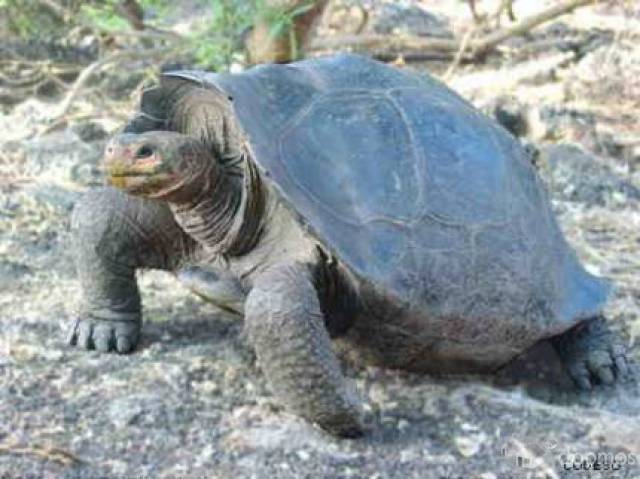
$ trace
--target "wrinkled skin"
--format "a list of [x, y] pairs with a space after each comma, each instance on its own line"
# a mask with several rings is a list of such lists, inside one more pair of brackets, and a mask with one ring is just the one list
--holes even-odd
[[[343, 376], [331, 343], [337, 336], [358, 345], [358, 338], [372, 339], [379, 348], [378, 364], [413, 369], [417, 351], [431, 355], [429, 337], [420, 335], [430, 317], [403, 307], [368, 283], [360, 281], [327, 247], [306, 229], [290, 206], [260, 175], [244, 149], [232, 138], [241, 138], [231, 127], [223, 107], [199, 88], [188, 87], [179, 99], [187, 105], [173, 110], [173, 116], [184, 115], [176, 128], [187, 133], [154, 130], [156, 124], [141, 126], [142, 131], [116, 135], [109, 144], [104, 158], [107, 180], [114, 187], [92, 190], [76, 205], [71, 225], [77, 253], [76, 264], [84, 295], [83, 307], [71, 328], [69, 343], [83, 348], [124, 353], [132, 352], [140, 339], [140, 300], [134, 272], [145, 267], [178, 272], [187, 265], [207, 265], [216, 284], [202, 292], [227, 309], [240, 312], [242, 302], [248, 339], [256, 351], [258, 361], [275, 395], [291, 410], [333, 434], [353, 438], [363, 432], [365, 423], [357, 396]], [[550, 339], [577, 386], [587, 389], [622, 379], [629, 375], [625, 352], [599, 315], [564, 331]], [[461, 348], [465, 356], [462, 366], [472, 364], [473, 348]], [[446, 362], [434, 362], [434, 371], [446, 367]]]
[[[138, 342], [140, 329], [140, 303], [134, 271], [140, 268], [175, 270], [186, 264], [208, 262], [212, 252], [217, 252], [217, 243], [232, 231], [238, 207], [214, 200], [213, 204], [227, 206], [228, 218], [208, 206], [194, 205], [182, 199], [188, 196], [229, 195], [226, 189], [234, 186], [221, 180], [215, 168], [196, 168], [190, 161], [192, 152], [198, 149], [192, 138], [167, 132], [152, 132], [139, 135], [124, 135], [117, 137], [108, 145], [105, 160], [108, 182], [122, 188], [128, 195], [108, 187], [92, 191], [76, 206], [72, 222], [76, 246], [82, 253], [77, 258], [77, 267], [84, 289], [84, 309], [71, 328], [69, 343], [83, 348], [129, 353]], [[276, 213], [268, 231], [262, 235], [262, 245], [256, 245], [252, 262], [235, 264], [233, 268], [254, 270], [242, 282], [228, 276], [214, 275], [218, 284], [212, 284], [202, 292], [227, 309], [238, 309], [238, 301], [246, 296], [244, 311], [248, 336], [255, 349], [261, 366], [274, 390], [290, 409], [336, 435], [353, 438], [363, 432], [363, 418], [357, 396], [343, 377], [333, 351], [320, 304], [322, 298], [331, 309], [332, 298], [322, 294], [327, 281], [316, 274], [323, 268], [311, 263], [317, 258], [314, 248], [296, 235], [289, 238], [297, 245], [290, 247], [286, 238], [271, 238], [289, 229], [290, 221], [274, 204], [270, 209]], [[184, 181], [193, 170], [209, 176], [207, 180]], [[277, 242], [283, 249], [296, 251], [289, 259], [274, 247]], [[200, 149], [202, 163], [214, 162]], [[264, 255], [272, 257], [278, 262], [270, 265]], [[192, 221], [200, 215], [208, 221]]]
[[138, 343], [142, 318], [140, 299], [135, 273], [138, 268], [149, 268], [171, 271], [178, 267], [183, 258], [188, 257], [195, 244], [177, 225], [168, 207], [164, 204], [133, 197], [111, 188], [100, 188], [91, 191], [76, 205], [71, 222], [77, 272], [82, 283], [84, 299], [79, 316], [74, 322], [70, 331], [69, 343], [87, 349], [96, 349], [103, 352], [114, 351], [121, 353], [131, 352]]

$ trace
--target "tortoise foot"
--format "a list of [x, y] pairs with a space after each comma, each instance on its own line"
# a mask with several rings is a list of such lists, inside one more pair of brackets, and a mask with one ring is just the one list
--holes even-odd
[[566, 369], [578, 388], [588, 391], [597, 385], [612, 385], [617, 382], [631, 378], [629, 360], [624, 347], [614, 333], [610, 331], [603, 318], [598, 317], [585, 322], [573, 329], [554, 339], [554, 345], [564, 364]]
[[97, 350], [101, 352], [116, 352], [122, 354], [131, 353], [138, 344], [140, 336], [141, 324], [141, 320], [123, 320], [88, 318], [86, 319], [76, 318], [72, 324], [67, 337], [67, 343], [72, 346], [76, 346], [86, 350]]

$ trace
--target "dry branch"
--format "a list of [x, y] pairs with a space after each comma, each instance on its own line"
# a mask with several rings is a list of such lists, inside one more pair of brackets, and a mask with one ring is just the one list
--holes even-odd
[[[341, 49], [346, 47], [358, 50], [366, 50], [378, 55], [393, 52], [418, 52], [424, 54], [429, 53], [451, 57], [461, 50], [461, 41], [455, 40], [409, 36], [370, 34], [362, 35], [348, 35], [320, 38], [315, 39], [311, 44], [310, 49], [315, 51]], [[598, 0], [566, 0], [526, 18], [511, 26], [486, 35], [481, 38], [469, 42], [465, 59], [471, 59], [485, 53], [510, 37], [521, 35], [542, 24], [557, 17], [570, 12], [580, 7], [595, 3]]]
[[569, 0], [555, 5], [536, 14], [526, 18], [512, 26], [487, 35], [472, 46], [477, 53], [484, 52], [494, 47], [498, 44], [507, 39], [514, 36], [521, 35], [546, 22], [560, 16], [575, 10], [576, 8], [596, 3], [597, 0]]
[[573, 52], [565, 52], [534, 60], [521, 63], [514, 67], [510, 68], [507, 75], [505, 69], [476, 71], [468, 74], [458, 75], [454, 78], [449, 78], [448, 85], [468, 98], [479, 90], [490, 88], [493, 93], [512, 91], [515, 86], [519, 84], [533, 81], [537, 78], [552, 75], [554, 71], [565, 66], [575, 60], [576, 56]]
[[70, 12], [64, 7], [52, 0], [39, 0], [38, 4], [39, 3], [61, 21], [65, 21], [70, 17]]
[[66, 94], [58, 109], [58, 112], [50, 119], [57, 120], [66, 115], [78, 95], [83, 89], [91, 77], [110, 65], [123, 62], [129, 60], [147, 60], [159, 56], [166, 56], [171, 53], [171, 49], [145, 50], [130, 50], [116, 53], [103, 58], [93, 63], [87, 67], [80, 73], [71, 87]]
[[443, 79], [446, 83], [453, 75], [462, 61], [465, 53], [469, 47], [469, 45], [473, 38], [477, 33], [477, 28], [471, 28], [465, 35], [460, 43], [459, 49], [450, 65], [447, 70], [443, 76]]
[[358, 35], [339, 35], [314, 39], [311, 43], [311, 51], [329, 50], [333, 50], [345, 48], [351, 48], [357, 50], [367, 50], [382, 54], [392, 52], [406, 51], [426, 53], [439, 53], [454, 54], [459, 46], [457, 41], [435, 38], [425, 38], [413, 36], [399, 35], [371, 34], [362, 34]]
[[29, 455], [52, 461], [64, 466], [69, 466], [82, 463], [83, 461], [73, 454], [60, 448], [38, 445], [28, 446], [30, 445], [21, 445], [14, 443], [7, 443], [3, 444], [0, 444], [0, 454]]

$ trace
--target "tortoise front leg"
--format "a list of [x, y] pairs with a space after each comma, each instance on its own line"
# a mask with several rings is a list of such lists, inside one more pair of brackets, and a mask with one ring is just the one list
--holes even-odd
[[359, 436], [363, 431], [361, 409], [355, 391], [350, 390], [332, 349], [309, 266], [296, 263], [275, 266], [256, 279], [245, 304], [245, 319], [249, 339], [255, 349], [259, 363], [275, 395], [293, 412], [318, 425], [332, 434], [348, 437]]
[[82, 286], [83, 300], [79, 316], [72, 325], [68, 337], [69, 344], [88, 349], [126, 353], [134, 349], [138, 342], [141, 325], [141, 304], [135, 273], [137, 268], [148, 268], [170, 270], [175, 269], [190, 249], [190, 241], [176, 223], [169, 208], [162, 203], [134, 198], [112, 188], [100, 188], [89, 191], [75, 206], [71, 222], [71, 226], [76, 269]]

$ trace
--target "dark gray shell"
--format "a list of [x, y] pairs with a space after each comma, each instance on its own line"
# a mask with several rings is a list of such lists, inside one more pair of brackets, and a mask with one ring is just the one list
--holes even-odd
[[479, 320], [478, 327], [487, 319], [522, 322], [522, 332], [529, 335], [532, 327], [543, 335], [555, 334], [600, 311], [608, 295], [608, 283], [585, 272], [562, 236], [545, 193], [521, 146], [506, 132], [442, 84], [426, 76], [418, 76], [360, 56], [342, 55], [285, 65], [260, 66], [238, 75], [195, 72], [169, 73], [227, 93], [259, 167], [319, 239], [360, 278], [409, 308], [426, 309], [440, 317]]

